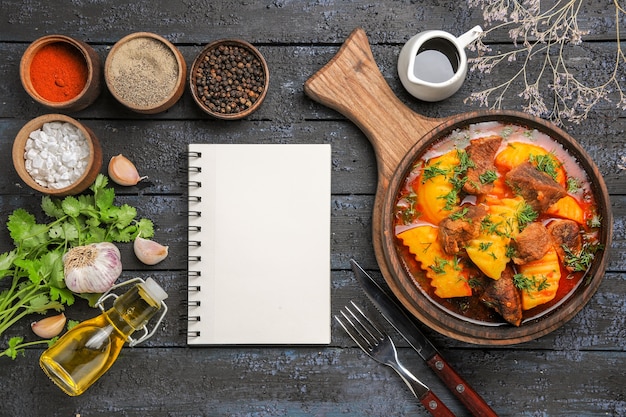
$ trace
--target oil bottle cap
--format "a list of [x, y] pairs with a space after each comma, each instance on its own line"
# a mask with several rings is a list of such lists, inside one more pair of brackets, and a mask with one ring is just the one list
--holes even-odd
[[151, 278], [147, 278], [145, 281], [144, 288], [150, 295], [154, 300], [160, 303], [164, 300], [168, 298], [168, 295], [162, 288], [158, 283]]

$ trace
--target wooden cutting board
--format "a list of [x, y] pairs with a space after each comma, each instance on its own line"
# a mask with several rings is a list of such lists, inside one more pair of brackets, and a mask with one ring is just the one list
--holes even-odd
[[359, 127], [371, 143], [375, 152], [378, 171], [378, 179], [372, 218], [372, 242], [380, 270], [393, 293], [412, 314], [433, 329], [456, 339], [479, 344], [512, 344], [534, 339], [555, 329], [573, 317], [586, 303], [596, 290], [603, 276], [608, 257], [608, 251], [603, 251], [588, 273], [593, 279], [547, 319], [540, 319], [516, 328], [511, 326], [485, 326], [458, 319], [436, 308], [420, 293], [394, 253], [394, 238], [389, 219], [391, 209], [395, 196], [390, 193], [398, 189], [405, 173], [421, 149], [451, 130], [484, 121], [497, 121], [520, 124], [544, 131], [564, 146], [577, 159], [589, 176], [596, 190], [595, 198], [603, 220], [600, 241], [607, 249], [612, 239], [612, 222], [611, 205], [602, 176], [591, 159], [577, 142], [565, 132], [547, 121], [518, 112], [488, 110], [468, 112], [446, 118], [428, 118], [412, 111], [393, 93], [376, 65], [367, 37], [363, 29], [357, 28], [351, 33], [337, 53], [326, 65], [305, 82], [304, 91], [310, 98], [340, 112]]

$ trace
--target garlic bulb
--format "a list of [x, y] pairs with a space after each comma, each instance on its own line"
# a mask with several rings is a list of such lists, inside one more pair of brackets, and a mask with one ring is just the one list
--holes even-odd
[[54, 337], [60, 334], [64, 327], [66, 322], [66, 317], [62, 312], [61, 314], [45, 318], [39, 321], [31, 323], [31, 329], [36, 335], [45, 339], [49, 339]]
[[118, 247], [112, 243], [104, 242], [83, 246], [75, 247], [69, 250], [63, 257], [65, 280], [68, 289], [76, 293], [103, 293], [110, 289], [122, 271], [121, 257]]
[[108, 166], [108, 173], [110, 178], [119, 185], [128, 186], [136, 185], [140, 181], [146, 178], [146, 176], [140, 177], [134, 164], [127, 158], [121, 154], [112, 157]]
[[133, 245], [135, 254], [140, 261], [147, 265], [154, 265], [160, 262], [166, 258], [168, 254], [168, 246], [164, 246], [156, 242], [137, 236]]

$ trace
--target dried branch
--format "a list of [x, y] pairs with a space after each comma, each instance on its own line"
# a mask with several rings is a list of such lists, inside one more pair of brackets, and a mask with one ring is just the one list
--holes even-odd
[[[611, 96], [617, 96], [616, 107], [626, 110], [626, 95], [619, 81], [620, 77], [619, 70], [626, 62], [626, 57], [621, 48], [619, 18], [625, 11], [618, 1], [614, 0], [617, 49], [613, 69], [608, 79], [599, 85], [590, 85], [576, 77], [564, 58], [565, 47], [581, 44], [583, 36], [589, 34], [578, 27], [578, 16], [583, 0], [559, 0], [547, 10], [541, 12], [539, 0], [497, 0], [468, 0], [469, 7], [481, 8], [487, 27], [480, 39], [471, 46], [477, 53], [477, 57], [469, 59], [471, 71], [477, 71], [488, 74], [504, 63], [520, 62], [521, 67], [510, 79], [496, 86], [471, 94], [465, 101], [477, 102], [482, 106], [499, 109], [504, 99], [517, 84], [523, 83], [523, 90], [516, 94], [527, 102], [523, 109], [527, 113], [548, 119], [558, 124], [564, 121], [579, 123], [587, 117], [594, 106], [601, 101], [611, 102]], [[483, 41], [492, 31], [506, 29], [513, 42], [513, 50], [495, 53]]]

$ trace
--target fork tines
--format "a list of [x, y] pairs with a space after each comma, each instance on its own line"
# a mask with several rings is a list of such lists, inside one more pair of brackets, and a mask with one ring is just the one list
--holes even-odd
[[357, 344], [360, 348], [366, 352], [371, 352], [374, 346], [378, 344], [386, 336], [378, 323], [375, 322], [365, 315], [361, 309], [352, 301], [349, 301], [352, 307], [346, 306], [340, 312], [344, 320], [348, 322], [348, 326], [337, 316], [334, 317], [342, 327]]

